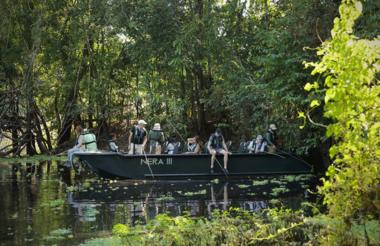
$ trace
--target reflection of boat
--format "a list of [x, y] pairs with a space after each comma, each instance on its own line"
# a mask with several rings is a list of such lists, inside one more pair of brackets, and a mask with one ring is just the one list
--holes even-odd
[[311, 173], [311, 166], [301, 160], [290, 155], [284, 154], [279, 155], [266, 153], [254, 154], [234, 154], [229, 157], [228, 174], [224, 173], [221, 167], [222, 160], [219, 156], [219, 161], [215, 162], [214, 173], [210, 173], [210, 155], [205, 154], [197, 155], [128, 155], [119, 153], [107, 152], [97, 152], [93, 153], [87, 152], [84, 152], [75, 154], [80, 160], [101, 176], [138, 179], [153, 178], [157, 179], [168, 178], [216, 176], [241, 176], [267, 174], [280, 174], [307, 173]]
[[[269, 192], [275, 188], [279, 188], [279, 184], [274, 182], [272, 183], [268, 182], [264, 185], [252, 185], [253, 180], [230, 180], [227, 182], [219, 182], [219, 180], [207, 180], [155, 181], [137, 182], [128, 180], [124, 180], [113, 183], [96, 181], [83, 187], [79, 186], [73, 194], [71, 204], [102, 204], [123, 206], [122, 211], [127, 211], [132, 221], [140, 220], [145, 221], [156, 216], [157, 214], [166, 213], [173, 215], [180, 215], [185, 212], [192, 216], [210, 216], [213, 210], [218, 209], [225, 210], [231, 207], [238, 208], [254, 212], [270, 207], [270, 201], [275, 198]], [[276, 197], [282, 203], [296, 209], [303, 200], [303, 194], [304, 190], [298, 182], [294, 182], [295, 187], [288, 189]]]

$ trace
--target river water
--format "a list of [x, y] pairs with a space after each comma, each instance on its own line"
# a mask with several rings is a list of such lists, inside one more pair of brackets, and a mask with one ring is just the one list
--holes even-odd
[[143, 223], [161, 213], [167, 213], [171, 215], [187, 214], [195, 217], [200, 216], [210, 217], [215, 209], [225, 210], [231, 207], [236, 207], [253, 212], [270, 207], [283, 206], [295, 209], [300, 208], [301, 204], [309, 199], [309, 191], [314, 178], [310, 175], [271, 176], [234, 179], [192, 180], [141, 181], [135, 180], [109, 180], [100, 178], [93, 174], [84, 172], [79, 174], [55, 161], [48, 161], [35, 164], [20, 163], [12, 164], [0, 164], [0, 245], [78, 245], [89, 239], [97, 237], [105, 237], [111, 235], [113, 225], [120, 223], [132, 225], [138, 223]]

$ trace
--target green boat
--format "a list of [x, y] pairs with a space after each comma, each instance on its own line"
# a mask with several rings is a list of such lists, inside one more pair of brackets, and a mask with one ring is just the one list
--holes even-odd
[[207, 154], [192, 155], [186, 154], [182, 154], [168, 155], [164, 154], [160, 155], [130, 155], [121, 153], [109, 152], [83, 152], [74, 154], [79, 158], [81, 163], [103, 177], [113, 178], [115, 177], [129, 179], [156, 179], [177, 178], [214, 177], [221, 176], [225, 177], [240, 176], [288, 174], [312, 173], [312, 166], [298, 158], [288, 154], [271, 154], [267, 153], [251, 154], [235, 153], [229, 156], [228, 167], [228, 172], [222, 168], [223, 162], [223, 157], [219, 155], [214, 165], [214, 169], [210, 171], [210, 163], [211, 155]]

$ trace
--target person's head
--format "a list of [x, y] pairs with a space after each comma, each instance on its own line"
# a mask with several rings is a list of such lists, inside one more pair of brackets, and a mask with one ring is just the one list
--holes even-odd
[[168, 140], [168, 142], [173, 143], [177, 142], [176, 141], [176, 135], [174, 134], [172, 134]]
[[257, 135], [256, 139], [256, 143], [261, 143], [263, 140], [263, 136], [261, 135]]
[[269, 127], [269, 129], [273, 131], [277, 130], [277, 128], [275, 124], [270, 124]]
[[80, 135], [83, 130], [83, 127], [79, 124], [75, 126], [75, 133], [78, 135]]
[[153, 127], [153, 130], [160, 131], [161, 130], [160, 123], [155, 123]]
[[138, 126], [141, 127], [145, 127], [147, 123], [146, 121], [145, 123], [145, 121], [141, 119], [141, 120], [138, 121]]
[[216, 128], [215, 133], [215, 135], [219, 136], [222, 135], [222, 131], [221, 128], [217, 127], [219, 128]]
[[195, 139], [195, 143], [200, 143], [200, 139], [198, 135], [197, 135], [193, 138]]

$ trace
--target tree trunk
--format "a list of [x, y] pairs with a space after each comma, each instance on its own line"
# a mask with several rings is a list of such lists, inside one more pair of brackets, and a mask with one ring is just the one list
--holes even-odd
[[[86, 60], [89, 54], [89, 49], [87, 41], [84, 45], [82, 52], [82, 58], [81, 63], [78, 69], [74, 82], [69, 89], [69, 91], [64, 104], [66, 109], [62, 126], [59, 132], [57, 141], [58, 147], [69, 141], [71, 136], [71, 128], [74, 122], [76, 121], [80, 122], [80, 113], [76, 112], [75, 110], [77, 106], [78, 97], [79, 91], [79, 84], [82, 79], [87, 72], [88, 68]], [[70, 72], [72, 71], [67, 71], [68, 77], [70, 77]]]

